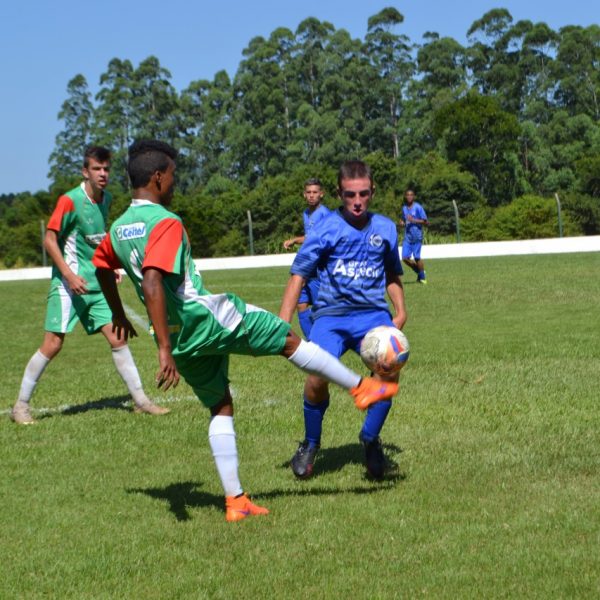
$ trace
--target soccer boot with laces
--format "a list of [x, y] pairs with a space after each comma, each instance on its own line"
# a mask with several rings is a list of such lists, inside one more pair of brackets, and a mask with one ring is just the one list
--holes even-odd
[[399, 387], [397, 383], [381, 381], [370, 377], [367, 377], [362, 379], [359, 385], [349, 390], [350, 394], [354, 397], [356, 407], [364, 411], [370, 405], [376, 402], [390, 398], [396, 394]]
[[234, 522], [242, 520], [249, 516], [261, 515], [265, 515], [269, 514], [268, 509], [259, 506], [252, 503], [245, 493], [236, 497], [232, 496], [226, 497], [226, 520], [229, 522]]
[[32, 416], [30, 412], [30, 408], [28, 403], [21, 400], [17, 400], [11, 412], [11, 418], [16, 424], [27, 425], [35, 423], [35, 421]]
[[368, 441], [359, 436], [359, 439], [363, 446], [365, 451], [365, 457], [366, 467], [369, 475], [375, 479], [380, 480], [383, 478], [386, 464], [385, 458], [382, 447], [380, 438], [378, 437], [373, 440]]
[[306, 479], [312, 476], [315, 459], [319, 449], [318, 445], [309, 446], [309, 441], [305, 440], [300, 443], [298, 448], [291, 460], [291, 468], [295, 476], [300, 479]]

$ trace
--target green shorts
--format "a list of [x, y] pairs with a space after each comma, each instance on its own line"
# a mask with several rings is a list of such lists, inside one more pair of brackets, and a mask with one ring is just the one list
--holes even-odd
[[229, 385], [228, 371], [230, 354], [237, 354], [255, 356], [272, 356], [281, 354], [291, 325], [271, 313], [248, 304], [241, 324], [217, 345], [202, 347], [197, 352], [174, 356], [177, 367], [183, 377], [203, 404], [209, 408], [217, 404], [222, 400]]
[[51, 287], [48, 294], [45, 324], [45, 331], [57, 333], [71, 333], [79, 320], [89, 336], [95, 333], [105, 325], [112, 322], [112, 314], [103, 294], [99, 291], [81, 295], [70, 294], [63, 285]]

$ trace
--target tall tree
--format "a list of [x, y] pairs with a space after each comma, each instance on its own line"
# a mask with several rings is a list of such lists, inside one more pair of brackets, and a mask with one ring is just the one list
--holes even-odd
[[231, 131], [232, 136], [231, 140], [234, 163], [240, 174], [246, 175], [252, 182], [262, 175], [278, 173], [285, 167], [286, 157], [286, 148], [291, 140], [293, 115], [295, 111], [293, 93], [290, 87], [294, 85], [289, 69], [294, 41], [292, 31], [279, 27], [267, 40], [259, 36], [251, 40], [249, 45], [243, 52], [245, 58], [240, 64], [234, 82], [235, 111]]
[[520, 108], [523, 81], [518, 68], [520, 53], [520, 46], [514, 44], [514, 33], [511, 26], [513, 19], [509, 11], [505, 9], [493, 9], [474, 22], [467, 32], [468, 39], [471, 43], [467, 54], [474, 85], [482, 95], [494, 95], [501, 104], [502, 108], [516, 114]]
[[170, 82], [171, 74], [167, 69], [161, 66], [158, 58], [151, 56], [141, 62], [133, 74], [132, 88], [132, 104], [134, 120], [134, 137], [162, 139], [176, 146], [181, 128], [181, 118], [177, 93]]
[[585, 113], [597, 122], [600, 118], [600, 26], [593, 25], [586, 28], [575, 26], [564, 27], [560, 31], [560, 38], [556, 63], [556, 76], [559, 80], [556, 96], [560, 106], [564, 108], [572, 115], [579, 113]]
[[398, 130], [398, 120], [400, 116], [403, 95], [415, 68], [413, 59], [410, 53], [411, 48], [408, 36], [395, 34], [393, 29], [404, 21], [403, 15], [393, 7], [388, 7], [369, 18], [367, 34], [365, 40], [365, 51], [370, 58], [378, 74], [378, 85], [370, 91], [377, 95], [381, 109], [381, 119], [383, 123], [383, 135], [388, 139], [393, 157], [397, 159], [399, 155]]
[[80, 173], [84, 151], [91, 141], [91, 123], [94, 110], [86, 79], [83, 75], [79, 74], [69, 81], [67, 88], [68, 97], [62, 105], [58, 118], [64, 122], [63, 130], [56, 136], [55, 147], [49, 158], [50, 167], [49, 178], [54, 182]]
[[555, 81], [552, 76], [552, 72], [558, 39], [558, 35], [544, 23], [533, 24], [519, 21], [514, 29], [523, 31], [522, 43], [519, 66], [523, 79], [523, 87], [521, 113], [524, 118], [529, 119], [537, 123], [548, 122], [552, 106], [552, 98], [555, 88]]
[[184, 130], [182, 140], [183, 175], [178, 176], [183, 191], [201, 182], [205, 183], [214, 175], [219, 173], [231, 174], [229, 143], [229, 130], [232, 107], [232, 87], [227, 71], [219, 71], [212, 82], [205, 80], [194, 81], [182, 92], [180, 101]]
[[134, 69], [131, 61], [114, 58], [109, 62], [107, 71], [100, 76], [100, 88], [96, 96], [98, 105], [95, 114], [94, 131], [100, 142], [113, 150], [113, 180], [118, 180], [123, 188], [127, 190], [128, 184], [125, 172], [128, 148], [133, 140], [135, 119], [134, 114], [132, 85]]
[[434, 133], [443, 144], [448, 159], [459, 163], [477, 178], [480, 192], [493, 205], [505, 203], [511, 200], [517, 193], [518, 147], [520, 128], [515, 116], [503, 110], [495, 99], [471, 93], [468, 96], [442, 108], [436, 113], [434, 123]]

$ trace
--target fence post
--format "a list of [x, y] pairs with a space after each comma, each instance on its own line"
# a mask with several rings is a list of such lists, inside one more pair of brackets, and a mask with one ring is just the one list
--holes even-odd
[[558, 221], [559, 233], [559, 237], [563, 238], [563, 226], [561, 212], [561, 205], [558, 193], [555, 193], [555, 197], [557, 206]]
[[460, 243], [461, 241], [460, 229], [460, 225], [458, 209], [456, 201], [453, 198], [452, 203], [454, 208], [455, 220], [456, 235], [457, 243]]
[[247, 212], [248, 223], [249, 243], [249, 247], [250, 255], [253, 256], [254, 254], [253, 227], [252, 224], [252, 219], [251, 212], [249, 209]]
[[44, 242], [45, 236], [45, 224], [44, 220], [40, 220], [41, 243], [42, 253], [42, 264], [45, 268], [47, 265], [47, 255], [45, 246]]

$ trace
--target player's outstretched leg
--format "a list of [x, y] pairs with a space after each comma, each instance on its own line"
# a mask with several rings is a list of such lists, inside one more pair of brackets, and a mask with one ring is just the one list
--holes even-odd
[[315, 344], [301, 340], [297, 335], [290, 331], [283, 353], [293, 364], [304, 371], [324, 378], [348, 390], [355, 400], [355, 404], [360, 410], [364, 410], [373, 403], [392, 397], [398, 390], [398, 383], [380, 381], [369, 377], [363, 378], [343, 365], [339, 360]]

